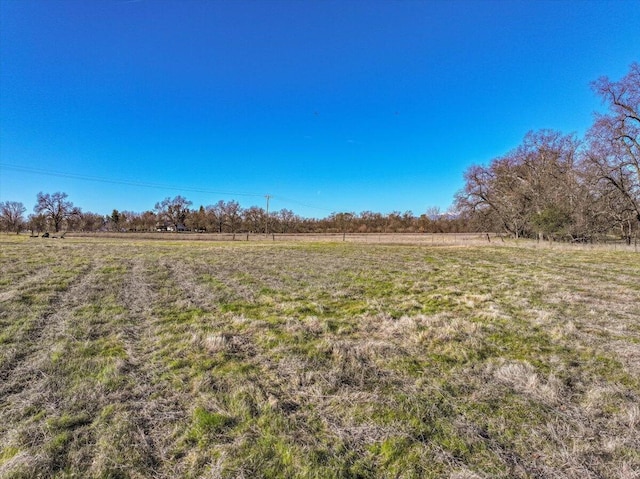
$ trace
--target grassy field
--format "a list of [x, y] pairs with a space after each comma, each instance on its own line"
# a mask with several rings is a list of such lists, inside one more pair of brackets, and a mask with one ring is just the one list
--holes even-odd
[[48, 239], [0, 236], [0, 478], [495, 478], [640, 478], [640, 256], [633, 252], [485, 246], [267, 242], [222, 243], [78, 238]]

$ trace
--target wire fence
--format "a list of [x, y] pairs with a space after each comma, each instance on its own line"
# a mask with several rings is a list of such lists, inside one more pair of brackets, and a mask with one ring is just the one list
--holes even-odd
[[432, 246], [476, 246], [481, 245], [532, 248], [574, 249], [595, 250], [614, 250], [636, 252], [640, 251], [637, 237], [631, 243], [615, 238], [609, 238], [591, 243], [572, 243], [557, 241], [538, 241], [530, 239], [515, 239], [496, 233], [332, 233], [223, 233], [165, 232], [103, 232], [95, 233], [67, 232], [66, 238], [82, 237], [99, 238], [114, 238], [146, 240], [193, 241], [228, 242], [312, 242], [384, 244], [398, 244]]

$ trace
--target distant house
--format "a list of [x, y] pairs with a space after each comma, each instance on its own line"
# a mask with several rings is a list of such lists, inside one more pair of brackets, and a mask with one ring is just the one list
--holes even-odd
[[157, 222], [155, 228], [157, 232], [184, 232], [189, 230], [186, 227], [183, 223], [179, 223], [177, 226], [173, 224], [165, 222]]

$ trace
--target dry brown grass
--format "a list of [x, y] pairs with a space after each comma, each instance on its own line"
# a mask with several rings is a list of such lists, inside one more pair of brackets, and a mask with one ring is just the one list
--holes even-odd
[[109, 238], [28, 239], [0, 237], [0, 478], [366, 477], [423, 477], [486, 478], [491, 477], [638, 478], [640, 467], [640, 261], [635, 253], [517, 246], [329, 244], [325, 243], [137, 241]]

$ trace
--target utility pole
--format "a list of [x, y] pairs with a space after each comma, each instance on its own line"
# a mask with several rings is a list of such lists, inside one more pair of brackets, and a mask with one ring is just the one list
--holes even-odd
[[269, 201], [271, 197], [271, 195], [267, 194], [266, 196], [265, 194], [266, 202], [266, 209], [265, 228], [265, 235], [268, 235], [268, 230], [269, 210]]

